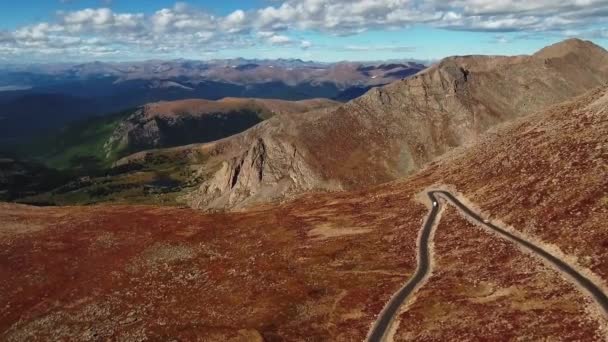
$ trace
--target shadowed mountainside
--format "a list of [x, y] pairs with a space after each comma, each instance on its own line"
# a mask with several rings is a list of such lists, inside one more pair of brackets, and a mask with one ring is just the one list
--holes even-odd
[[276, 115], [285, 115], [303, 112], [328, 107], [337, 106], [339, 102], [323, 99], [314, 99], [290, 102], [281, 100], [225, 98], [217, 101], [201, 100], [194, 99], [169, 102], [162, 102], [145, 105], [119, 124], [117, 128], [108, 141], [106, 146], [119, 145], [120, 149], [131, 153], [149, 149], [168, 147], [215, 141], [241, 132], [259, 123]]

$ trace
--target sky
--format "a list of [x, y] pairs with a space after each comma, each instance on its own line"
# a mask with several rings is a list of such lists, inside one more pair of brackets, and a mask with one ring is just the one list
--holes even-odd
[[567, 38], [576, 37], [590, 40], [608, 48], [608, 0], [215, 0], [193, 0], [186, 2], [159, 0], [1, 0], [0, 5], [0, 63], [80, 62], [89, 61], [126, 61], [182, 58], [199, 60], [233, 58], [298, 58], [306, 60], [324, 61], [409, 59], [432, 61], [451, 55], [478, 54], [506, 55], [529, 54], [545, 46]]

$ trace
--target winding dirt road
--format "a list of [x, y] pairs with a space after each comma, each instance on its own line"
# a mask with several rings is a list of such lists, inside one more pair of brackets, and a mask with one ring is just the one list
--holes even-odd
[[598, 285], [564, 261], [544, 250], [533, 243], [515, 235], [489, 222], [459, 201], [456, 197], [447, 191], [439, 190], [426, 192], [432, 203], [432, 208], [419, 234], [418, 249], [418, 265], [414, 274], [400, 290], [395, 294], [383, 309], [368, 335], [367, 341], [372, 342], [384, 341], [391, 326], [400, 308], [417, 289], [422, 286], [431, 273], [431, 262], [430, 243], [442, 204], [438, 199], [438, 196], [448, 201], [468, 217], [484, 227], [489, 229], [500, 236], [517, 244], [547, 261], [591, 296], [602, 310], [604, 314], [608, 316], [608, 297]]

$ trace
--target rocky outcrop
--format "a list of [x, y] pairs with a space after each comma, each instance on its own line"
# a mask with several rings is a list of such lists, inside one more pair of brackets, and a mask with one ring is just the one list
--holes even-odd
[[278, 140], [273, 137], [257, 138], [242, 154], [221, 163], [219, 169], [208, 182], [204, 183], [191, 199], [191, 204], [198, 208], [237, 208], [269, 200], [280, 198], [292, 192], [315, 189], [320, 186], [319, 176], [310, 166], [294, 144], [283, 140]]
[[[254, 129], [218, 145], [213, 156], [224, 165], [190, 196], [190, 203], [199, 208], [215, 209], [238, 208], [256, 203], [290, 197], [295, 194], [311, 190], [356, 189], [397, 179], [414, 171], [453, 148], [475, 142], [479, 136], [493, 126], [542, 109], [586, 92], [608, 81], [608, 52], [589, 42], [570, 40], [545, 49], [533, 56], [502, 57], [470, 56], [448, 58], [416, 76], [379, 88], [373, 89], [363, 96], [335, 109], [314, 111], [303, 115], [274, 118]], [[259, 178], [270, 166], [272, 171], [267, 179]], [[300, 172], [293, 172], [291, 160], [297, 161]], [[289, 180], [289, 186], [284, 185], [283, 180]]]

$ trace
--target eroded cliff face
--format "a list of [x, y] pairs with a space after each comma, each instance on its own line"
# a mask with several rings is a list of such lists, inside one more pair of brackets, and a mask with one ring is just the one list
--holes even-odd
[[196, 208], [217, 209], [238, 208], [258, 203], [291, 197], [296, 194], [312, 190], [356, 189], [394, 180], [415, 171], [453, 148], [475, 142], [481, 134], [496, 125], [569, 99], [608, 82], [608, 52], [590, 43], [571, 40], [546, 49], [533, 56], [503, 57], [471, 56], [449, 58], [413, 77], [371, 90], [365, 95], [333, 110], [320, 110], [301, 115], [274, 119], [234, 139], [239, 143], [227, 142], [215, 154], [216, 160], [222, 160], [223, 166], [190, 196], [190, 201]]
[[307, 152], [298, 149], [299, 143], [283, 134], [290, 129], [284, 121], [275, 118], [263, 123], [248, 131], [233, 138], [218, 142], [212, 149], [210, 153], [212, 157], [201, 172], [206, 173], [211, 168], [215, 169], [199, 189], [186, 198], [188, 203], [195, 208], [208, 209], [235, 209], [262, 203], [272, 200], [278, 200], [303, 191], [332, 189], [337, 190], [342, 189], [336, 184], [331, 184], [325, 181], [322, 175], [312, 166], [311, 159]]

